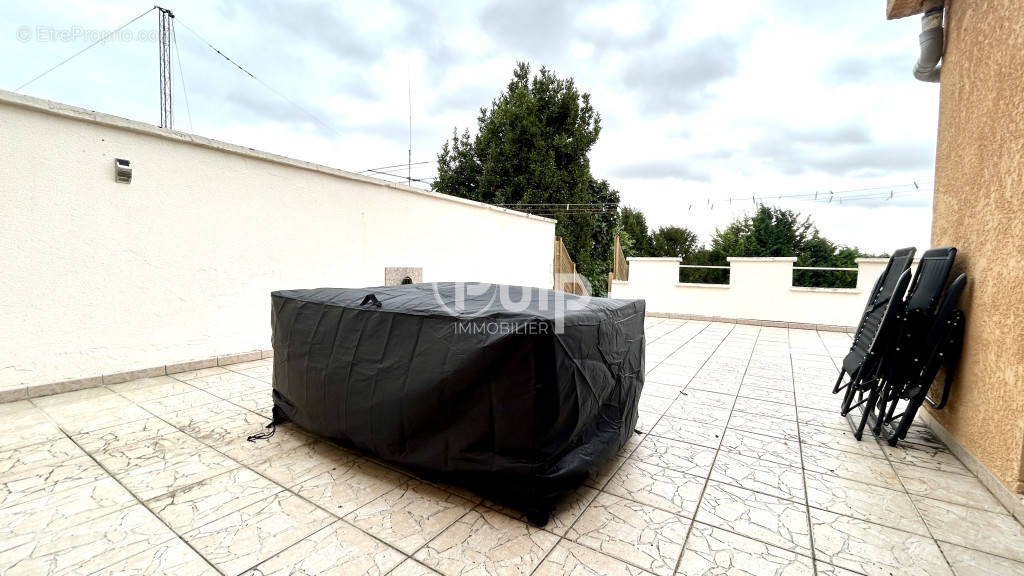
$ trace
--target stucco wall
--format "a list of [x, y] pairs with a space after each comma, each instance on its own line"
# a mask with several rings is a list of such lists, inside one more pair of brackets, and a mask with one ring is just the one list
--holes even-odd
[[629, 281], [613, 281], [610, 296], [614, 298], [645, 298], [647, 312], [678, 314], [741, 320], [754, 320], [843, 327], [855, 327], [860, 319], [870, 290], [886, 265], [887, 259], [858, 259], [857, 287], [853, 289], [801, 288], [792, 286], [793, 270], [796, 258], [729, 258], [730, 278], [728, 285], [678, 283], [680, 258], [629, 258]]
[[[269, 347], [271, 290], [327, 286], [376, 286], [384, 284], [385, 266], [422, 266], [424, 281], [479, 281], [551, 287], [554, 221], [350, 175], [346, 173], [48, 102], [0, 92], [0, 255], [4, 281], [0, 283], [0, 386], [53, 382]], [[129, 158], [135, 173], [131, 185], [114, 183], [113, 158]]]
[[971, 282], [966, 296], [967, 334], [963, 360], [948, 409], [933, 414], [952, 434], [1010, 489], [1024, 491], [1022, 452], [1024, 445], [1024, 260], [1024, 134], [1024, 21], [1020, 16], [1020, 0], [947, 0], [947, 46], [942, 71], [932, 241], [935, 246], [953, 245], [959, 248], [956, 273], [968, 272]]

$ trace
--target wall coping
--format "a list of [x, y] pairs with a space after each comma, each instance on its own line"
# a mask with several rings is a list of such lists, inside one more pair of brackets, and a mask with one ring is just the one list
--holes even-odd
[[675, 284], [676, 287], [693, 288], [710, 288], [729, 289], [731, 286], [728, 284], [695, 283], [683, 283], [679, 282]]
[[727, 257], [727, 262], [758, 262], [762, 263], [781, 262], [796, 262], [798, 257]]
[[677, 257], [631, 257], [627, 258], [627, 262], [635, 262], [633, 261], [641, 262], [650, 261], [654, 262], [659, 261], [670, 261], [681, 262], [681, 258]]
[[556, 220], [466, 199], [417, 188], [318, 164], [174, 130], [159, 128], [150, 124], [121, 117], [4, 90], [0, 90], [0, 103], [20, 108], [149, 136], [162, 139], [270, 162], [350, 180], [378, 185], [398, 191], [429, 197], [544, 222], [556, 223]]
[[860, 289], [852, 288], [841, 288], [819, 287], [791, 286], [789, 290], [799, 292], [812, 292], [835, 293], [858, 294], [862, 292]]
[[860, 257], [855, 259], [855, 263], [884, 263], [888, 262], [889, 258], [864, 257]]

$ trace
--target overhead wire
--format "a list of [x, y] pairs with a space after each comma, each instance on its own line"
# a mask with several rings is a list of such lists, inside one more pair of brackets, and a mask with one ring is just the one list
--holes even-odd
[[58, 68], [104, 41], [111, 36], [119, 32], [156, 9], [154, 6], [115, 29], [106, 33], [94, 42], [51, 67], [14, 89], [14, 91], [18, 92]]
[[174, 21], [172, 18], [171, 23], [171, 34], [173, 45], [174, 45], [175, 55], [178, 65], [179, 77], [181, 81], [188, 119], [190, 132], [194, 132], [187, 89], [183, 72], [183, 68], [178, 47], [178, 43], [174, 26]]
[[287, 96], [260, 79], [247, 69], [215, 47], [208, 41], [185, 23], [178, 18], [177, 20], [194, 36], [221, 57], [268, 90], [284, 100], [300, 111], [322, 127], [338, 136], [343, 136], [338, 130]]

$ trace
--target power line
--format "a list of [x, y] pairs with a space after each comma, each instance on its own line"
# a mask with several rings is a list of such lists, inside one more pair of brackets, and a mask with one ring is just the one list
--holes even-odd
[[284, 100], [319, 124], [324, 128], [339, 136], [343, 136], [340, 132], [324, 121], [288, 97], [257, 77], [240, 64], [232, 59], [215, 47], [208, 41], [179, 19], [178, 21], [194, 36], [212, 50], [231, 64], [273, 93]]
[[155, 5], [154, 7], [147, 10], [116, 29], [105, 34], [96, 41], [53, 66], [16, 88], [14, 92], [18, 92], [71, 60], [104, 41], [111, 36], [119, 32], [123, 29], [135, 22], [156, 9]]
[[363, 170], [357, 173], [371, 172], [370, 171], [391, 169], [392, 168], [405, 168], [410, 165], [412, 166], [428, 164], [436, 163], [436, 160], [431, 160], [427, 161], [424, 161], [412, 163], [411, 164], [407, 163], [377, 167]]
[[418, 182], [430, 185], [432, 183], [424, 179], [412, 178], [406, 178], [399, 174], [393, 174], [370, 169], [362, 173], [369, 172], [381, 175], [396, 177], [401, 179], [405, 179], [411, 182]]

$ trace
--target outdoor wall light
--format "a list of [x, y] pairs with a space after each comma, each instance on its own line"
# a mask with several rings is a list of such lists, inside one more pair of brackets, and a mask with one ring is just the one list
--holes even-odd
[[132, 170], [130, 161], [126, 159], [115, 158], [114, 162], [115, 164], [115, 182], [120, 183], [130, 183], [132, 178]]

